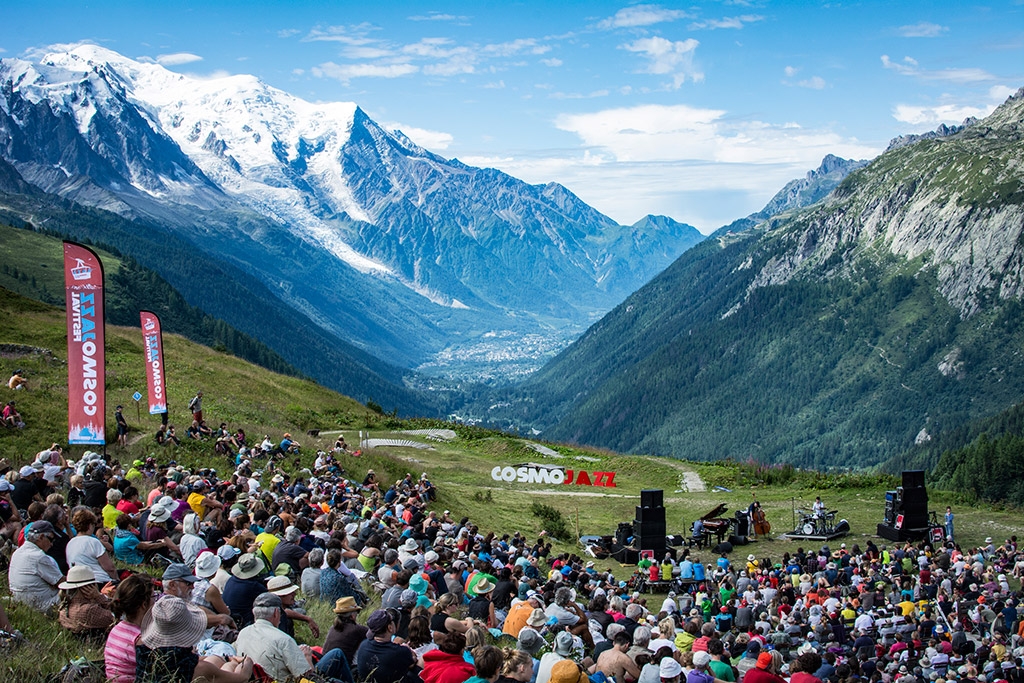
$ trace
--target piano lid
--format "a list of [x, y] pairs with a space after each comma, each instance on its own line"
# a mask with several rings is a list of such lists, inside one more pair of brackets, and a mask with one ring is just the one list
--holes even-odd
[[713, 518], [719, 517], [728, 510], [728, 505], [725, 503], [721, 503], [712, 510], [700, 518], [702, 520], [707, 520]]

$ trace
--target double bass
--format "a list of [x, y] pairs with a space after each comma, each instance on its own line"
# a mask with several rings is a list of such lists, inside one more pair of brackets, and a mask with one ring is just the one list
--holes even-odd
[[770, 535], [771, 525], [767, 520], [764, 512], [759, 503], [755, 500], [752, 507], [751, 518], [755, 533], [758, 537]]

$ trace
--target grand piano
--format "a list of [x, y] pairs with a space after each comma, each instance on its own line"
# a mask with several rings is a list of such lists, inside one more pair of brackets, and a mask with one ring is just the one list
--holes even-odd
[[[728, 510], [728, 504], [722, 503], [698, 519], [701, 523], [701, 533], [699, 537], [694, 533], [692, 541], [702, 548], [711, 544], [711, 539], [715, 538], [715, 545], [719, 544], [730, 535], [735, 520], [730, 518], [721, 516]], [[694, 526], [697, 526], [695, 521]]]

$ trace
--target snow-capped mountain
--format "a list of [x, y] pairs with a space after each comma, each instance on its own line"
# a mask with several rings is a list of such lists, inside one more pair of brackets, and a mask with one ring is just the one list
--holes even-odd
[[79, 45], [21, 59], [0, 59], [0, 154], [32, 185], [53, 194], [173, 231], [263, 280], [275, 294], [338, 336], [409, 367], [428, 362], [440, 351], [448, 358], [483, 335], [508, 340], [506, 352], [528, 333], [567, 339], [646, 281], [701, 237], [693, 227], [675, 223], [645, 223], [642, 229], [618, 225], [557, 184], [532, 186], [496, 170], [475, 168], [432, 154], [397, 132], [385, 131], [353, 103], [310, 103], [245, 75], [205, 79], [190, 77], [92, 45]]

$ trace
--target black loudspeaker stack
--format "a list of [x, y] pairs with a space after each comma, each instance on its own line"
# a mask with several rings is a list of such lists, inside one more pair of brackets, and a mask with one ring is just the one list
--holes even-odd
[[642, 551], [649, 550], [654, 552], [655, 559], [660, 561], [667, 549], [665, 511], [663, 503], [663, 490], [641, 490], [641, 505], [636, 507], [636, 517], [633, 524], [634, 547]]
[[[890, 540], [899, 541], [925, 538], [928, 533], [929, 522], [927, 490], [925, 486], [925, 474], [923, 470], [915, 470], [902, 472], [902, 486], [895, 491], [886, 491], [884, 522], [878, 525], [877, 531], [879, 535]], [[903, 521], [897, 529], [896, 524], [901, 515]]]

